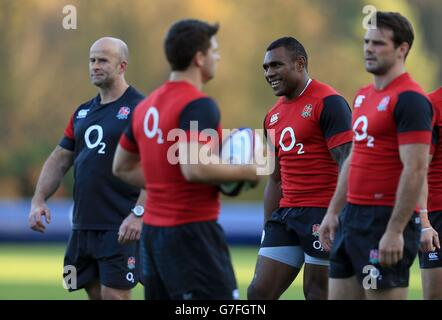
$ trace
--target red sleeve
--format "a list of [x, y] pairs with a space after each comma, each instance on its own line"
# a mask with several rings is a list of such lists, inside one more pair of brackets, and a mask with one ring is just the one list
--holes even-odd
[[431, 145], [432, 135], [432, 131], [406, 131], [408, 132], [399, 133], [398, 135], [398, 139], [399, 145], [410, 144], [419, 144], [419, 143]]
[[73, 123], [73, 119], [74, 115], [71, 115], [69, 122], [66, 127], [64, 131], [64, 135], [68, 138], [72, 140], [75, 140], [74, 133]]
[[276, 152], [276, 147], [275, 140], [276, 133], [275, 129], [268, 129], [267, 122], [268, 114], [267, 114], [264, 119], [263, 124], [264, 133], [267, 143], [267, 152], [268, 150], [270, 156], [275, 156]]
[[327, 146], [329, 150], [341, 145], [344, 144], [352, 142], [353, 136], [353, 132], [352, 130], [348, 130], [334, 135], [335, 136], [331, 136], [327, 141]]
[[123, 133], [120, 138], [119, 143], [120, 146], [127, 151], [128, 151], [132, 153], [138, 153], [138, 146], [127, 138], [125, 134]]
[[75, 151], [75, 142], [74, 127], [73, 122], [74, 124], [74, 115], [72, 115], [64, 131], [64, 135], [59, 143], [59, 145], [63, 148], [71, 151]]
[[139, 149], [135, 138], [133, 133], [132, 126], [133, 117], [132, 116], [131, 121], [122, 134], [119, 141], [119, 145], [124, 149], [132, 153], [139, 153]]

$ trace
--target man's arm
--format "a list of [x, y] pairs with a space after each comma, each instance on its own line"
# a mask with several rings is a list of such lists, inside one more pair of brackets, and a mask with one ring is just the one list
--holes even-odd
[[117, 147], [114, 157], [112, 170], [114, 175], [122, 180], [127, 183], [135, 186], [141, 189], [145, 187], [145, 180], [144, 173], [141, 166], [140, 162], [140, 158], [138, 154], [127, 151], [119, 144]]
[[[440, 244], [439, 239], [438, 232], [432, 227], [428, 217], [427, 202], [428, 204], [428, 174], [424, 176], [424, 181], [421, 194], [420, 195], [418, 203], [418, 206], [420, 210], [419, 215], [420, 216], [422, 232], [421, 231], [420, 247], [421, 251], [426, 252], [430, 252], [436, 249], [440, 250]], [[430, 164], [432, 160], [432, 156], [430, 153], [429, 160]]]
[[[140, 162], [140, 158], [138, 154], [127, 151], [119, 144], [117, 147], [114, 157], [112, 170], [114, 175], [122, 180], [122, 181], [140, 188], [140, 194], [136, 204], [137, 205], [145, 206], [146, 196], [146, 192], [143, 188], [145, 187], [145, 177]], [[134, 215], [130, 213], [123, 221], [119, 228], [118, 237], [118, 241], [123, 244], [133, 241], [138, 241], [140, 238], [142, 226], [142, 218]]]
[[279, 159], [275, 156], [275, 167], [274, 172], [270, 174], [265, 188], [264, 195], [264, 225], [270, 217], [273, 211], [279, 208], [279, 204], [282, 197], [281, 179], [280, 170]]
[[[123, 244], [133, 241], [138, 241], [140, 238], [142, 227], [142, 217], [138, 217], [131, 213], [123, 220], [123, 221], [119, 229], [118, 236], [118, 241]], [[139, 205], [145, 208], [146, 196], [146, 190], [140, 189], [140, 194], [135, 206]]]
[[32, 230], [44, 233], [46, 227], [45, 226], [42, 221], [42, 216], [45, 216], [46, 223], [50, 223], [51, 216], [50, 211], [46, 204], [46, 200], [57, 190], [64, 176], [71, 166], [72, 166], [74, 157], [74, 152], [70, 151], [59, 146], [57, 146], [45, 162], [39, 177], [34, 195], [31, 202], [31, 208], [28, 221], [29, 225]]
[[379, 261], [382, 266], [390, 266], [395, 264], [402, 258], [404, 246], [403, 232], [413, 213], [416, 207], [428, 169], [428, 165], [429, 145], [423, 144], [405, 144], [399, 146], [399, 151], [400, 157], [403, 167], [396, 195], [396, 199], [392, 214], [389, 220], [386, 230], [379, 243]]
[[213, 184], [219, 184], [227, 182], [244, 181], [248, 181], [254, 184], [258, 183], [260, 177], [256, 174], [256, 165], [242, 165], [222, 164], [220, 159], [217, 155], [213, 153], [208, 156], [208, 158], [195, 164], [189, 164], [191, 158], [190, 153], [191, 150], [198, 150], [198, 154], [201, 154], [200, 150], [204, 146], [196, 141], [194, 142], [179, 142], [179, 160], [181, 172], [187, 181], [191, 182]]
[[[418, 204], [420, 211], [421, 228], [420, 250], [423, 252], [430, 252], [436, 249], [440, 250], [440, 244], [438, 232], [432, 227], [428, 217], [428, 212], [427, 207], [429, 194], [428, 179], [428, 173], [425, 177], [424, 183]], [[433, 128], [432, 137], [432, 142], [431, 151], [429, 157], [429, 164], [431, 164], [433, 157], [434, 150], [436, 149], [440, 142], [439, 131], [439, 127], [436, 123]], [[438, 121], [438, 113], [435, 120]]]
[[343, 163], [341, 169], [338, 179], [337, 186], [328, 208], [327, 212], [321, 224], [319, 232], [320, 234], [320, 241], [326, 251], [329, 251], [331, 248], [334, 240], [336, 229], [338, 225], [338, 218], [339, 214], [345, 205], [346, 201], [347, 190], [348, 182], [348, 175], [351, 161], [352, 153], [352, 148], [350, 148], [349, 154]]
[[352, 144], [353, 143], [349, 142], [338, 146], [330, 150], [331, 155], [334, 160], [338, 165], [339, 171], [341, 171], [342, 167], [342, 166], [347, 158], [351, 150]]

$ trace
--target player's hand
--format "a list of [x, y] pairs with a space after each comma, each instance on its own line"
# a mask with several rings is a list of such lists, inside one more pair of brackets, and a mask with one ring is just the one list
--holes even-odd
[[28, 223], [30, 228], [35, 231], [39, 232], [44, 233], [46, 228], [42, 220], [42, 216], [45, 216], [45, 220], [47, 224], [49, 224], [51, 219], [51, 214], [49, 209], [44, 201], [35, 201], [33, 200], [31, 204], [31, 208], [28, 219]]
[[122, 223], [119, 229], [118, 236], [118, 242], [122, 244], [125, 244], [132, 241], [138, 241], [140, 238], [142, 227], [143, 221], [141, 217], [136, 217], [134, 214], [130, 213], [125, 219]]
[[420, 245], [420, 250], [425, 253], [427, 252], [431, 252], [437, 250], [435, 249], [440, 250], [440, 243], [438, 234], [436, 230], [434, 230], [431, 226], [427, 228], [423, 228], [423, 231], [421, 232]]
[[387, 230], [383, 235], [379, 243], [379, 263], [381, 266], [388, 267], [392, 266], [398, 263], [403, 257], [404, 244], [403, 233], [399, 232], [391, 231]]
[[325, 251], [330, 251], [335, 237], [336, 230], [338, 226], [338, 219], [339, 215], [327, 212], [327, 213], [324, 217], [319, 229], [319, 240], [323, 247]]

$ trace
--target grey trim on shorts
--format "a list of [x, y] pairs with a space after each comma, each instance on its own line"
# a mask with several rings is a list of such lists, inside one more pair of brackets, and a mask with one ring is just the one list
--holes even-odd
[[325, 266], [329, 267], [330, 266], [330, 262], [328, 259], [324, 259], [313, 257], [305, 253], [304, 254], [304, 259], [306, 264], [318, 265]]
[[280, 246], [276, 247], [261, 247], [257, 255], [260, 255], [272, 259], [299, 269], [301, 268], [304, 262], [304, 252], [300, 246]]

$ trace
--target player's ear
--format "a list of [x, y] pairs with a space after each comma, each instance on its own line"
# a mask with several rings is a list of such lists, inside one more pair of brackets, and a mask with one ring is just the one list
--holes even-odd
[[203, 52], [202, 51], [198, 51], [195, 55], [193, 60], [196, 66], [198, 67], [202, 67], [204, 64], [204, 60], [205, 56]]
[[410, 47], [408, 43], [406, 42], [404, 42], [397, 48], [399, 57], [405, 60], [405, 58], [410, 49]]
[[299, 56], [295, 59], [295, 63], [296, 71], [300, 72], [304, 70], [306, 67], [306, 61], [305, 57], [301, 56]]
[[121, 60], [123, 61], [120, 61], [119, 65], [120, 71], [120, 73], [124, 73], [126, 70], [128, 65], [128, 61], [125, 60]]

